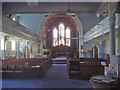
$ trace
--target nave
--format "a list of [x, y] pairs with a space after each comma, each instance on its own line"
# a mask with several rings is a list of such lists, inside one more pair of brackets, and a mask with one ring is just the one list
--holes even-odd
[[3, 79], [2, 87], [5, 88], [92, 88], [92, 86], [89, 81], [89, 80], [72, 79], [69, 79], [68, 73], [67, 70], [67, 65], [65, 64], [52, 64], [52, 66], [49, 70], [45, 75], [43, 78], [37, 79]]
[[[2, 26], [0, 26], [3, 29], [0, 32], [0, 59], [1, 65], [0, 75], [2, 72], [2, 84], [3, 88], [111, 88], [116, 88], [120, 89], [120, 2], [76, 2], [71, 2], [28, 2], [30, 1], [24, 2], [2, 2], [0, 3], [2, 14], [0, 18], [2, 19]], [[66, 56], [68, 59], [64, 58], [61, 60], [61, 56]], [[59, 55], [60, 57], [56, 59]]]

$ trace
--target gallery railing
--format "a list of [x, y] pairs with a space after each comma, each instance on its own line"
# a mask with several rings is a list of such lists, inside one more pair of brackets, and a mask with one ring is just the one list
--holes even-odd
[[[109, 21], [108, 17], [105, 18], [105, 19], [100, 22], [100, 23], [95, 26], [90, 30], [86, 33], [84, 35], [84, 42], [86, 42], [93, 39], [105, 34], [109, 32], [110, 32]], [[120, 14], [117, 13], [116, 16], [116, 20], [115, 27], [117, 30], [120, 26]]]
[[17, 22], [16, 22], [9, 18], [5, 16], [3, 16], [3, 20], [2, 25], [3, 29], [2, 27], [2, 32], [9, 34], [14, 35], [21, 38], [31, 40], [37, 41], [38, 37], [38, 35], [37, 35], [33, 32], [20, 24]]

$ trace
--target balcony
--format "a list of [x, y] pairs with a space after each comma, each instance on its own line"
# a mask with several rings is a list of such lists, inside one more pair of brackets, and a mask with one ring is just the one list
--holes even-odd
[[5, 16], [3, 16], [3, 17], [2, 21], [3, 19], [2, 26], [2, 32], [6, 33], [7, 34], [13, 35], [21, 38], [24, 39], [36, 41], [38, 40], [38, 35], [37, 35], [28, 29], [16, 22], [9, 18]]
[[[108, 17], [107, 17], [98, 24], [91, 29], [91, 30], [84, 34], [84, 42], [86, 42], [96, 38], [100, 36], [110, 32], [109, 21]], [[115, 27], [117, 30], [120, 26], [120, 14], [117, 13], [116, 16], [116, 20]]]

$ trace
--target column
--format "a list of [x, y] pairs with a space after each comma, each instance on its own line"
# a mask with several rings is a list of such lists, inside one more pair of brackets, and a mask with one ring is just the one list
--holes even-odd
[[115, 55], [115, 5], [114, 4], [116, 3], [109, 3], [109, 19], [110, 33], [110, 62], [111, 60], [112, 55]]
[[80, 37], [79, 40], [79, 59], [81, 56], [81, 48]]
[[38, 46], [38, 54], [40, 54], [40, 41], [37, 42], [38, 44], [37, 48]]
[[17, 59], [19, 59], [19, 45], [20, 43], [18, 39], [17, 44]]
[[80, 31], [79, 33], [79, 58], [81, 58], [81, 44], [80, 39], [81, 39], [80, 35]]
[[[83, 57], [83, 38], [80, 33], [79, 31], [79, 58]], [[82, 49], [81, 47], [82, 45]], [[81, 54], [81, 52], [82, 52], [82, 53]]]
[[95, 58], [95, 54], [94, 45], [93, 43], [93, 56], [91, 57]]
[[4, 36], [3, 39], [3, 61], [5, 61], [5, 46], [6, 38], [5, 40], [6, 36]]
[[116, 37], [117, 35], [116, 39], [117, 43], [116, 47], [117, 51], [116, 50], [116, 55], [120, 55], [120, 30], [117, 30], [117, 34]]
[[110, 25], [110, 57], [112, 57], [112, 55], [115, 55], [115, 25]]
[[40, 45], [40, 56], [43, 56], [43, 38], [41, 36]]
[[120, 73], [120, 61], [119, 63], [120, 57], [115, 54], [115, 23], [116, 19], [115, 14], [115, 9], [116, 5], [115, 4], [117, 3], [109, 3], [109, 15], [110, 29], [110, 63], [113, 68], [112, 70], [115, 72], [119, 71]]
[[33, 58], [32, 51], [32, 42], [29, 43], [31, 43], [30, 50], [30, 58]]
[[26, 58], [29, 58], [27, 57], [28, 53], [27, 50], [28, 52], [27, 48], [28, 42], [26, 40]]

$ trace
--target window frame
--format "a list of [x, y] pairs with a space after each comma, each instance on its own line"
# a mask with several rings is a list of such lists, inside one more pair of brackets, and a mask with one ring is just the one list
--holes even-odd
[[[52, 45], [53, 47], [58, 46], [61, 44], [60, 41], [60, 25], [63, 25], [64, 26], [62, 30], [65, 30], [62, 32], [64, 32], [62, 36], [63, 41], [63, 45], [66, 46], [70, 47], [71, 45], [71, 29], [68, 27], [67, 27], [62, 23], [61, 23], [56, 26], [58, 27], [54, 27], [52, 31], [53, 31], [53, 40], [51, 41], [53, 41]], [[57, 34], [58, 32], [57, 38], [54, 38], [54, 29], [56, 28], [56, 30], [58, 30]], [[69, 29], [70, 30], [69, 34], [69, 38], [65, 35], [67, 35], [67, 29]], [[57, 41], [57, 45], [56, 46], [54, 41], [55, 39], [59, 40]], [[68, 45], [66, 40], [69, 39], [69, 45]]]

